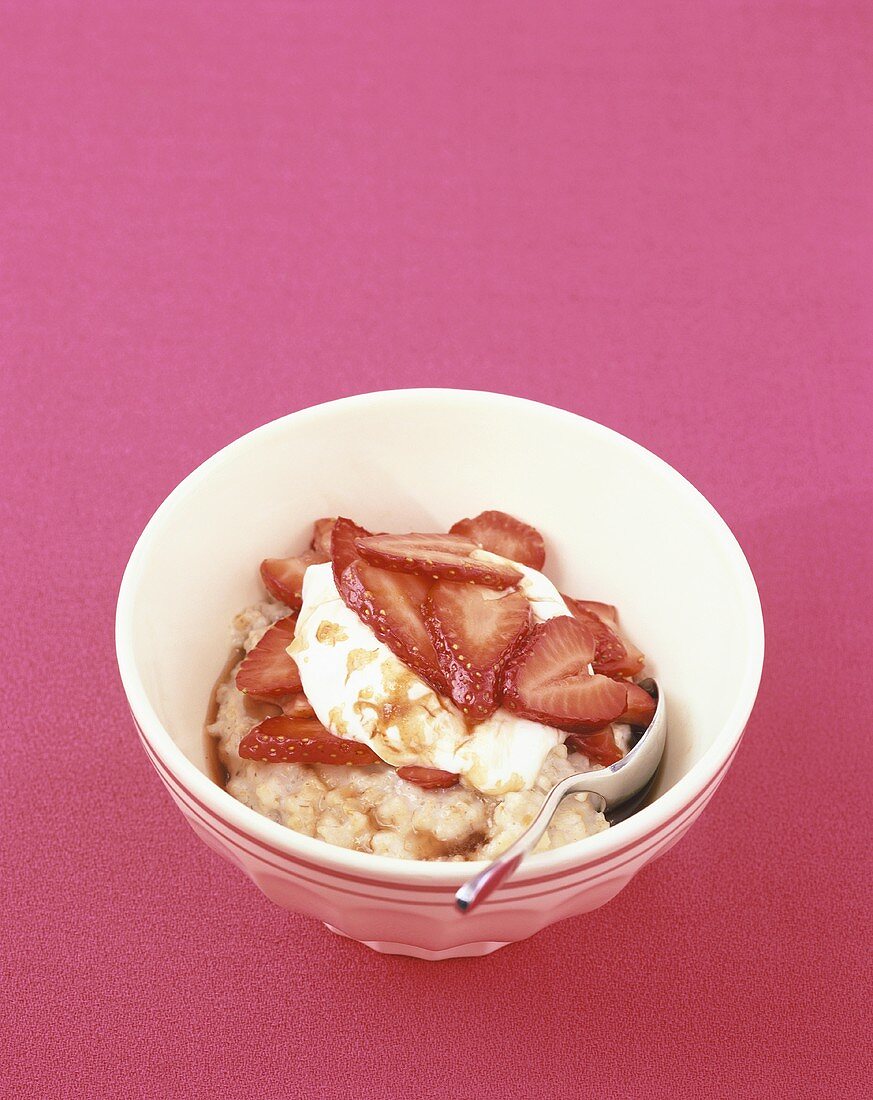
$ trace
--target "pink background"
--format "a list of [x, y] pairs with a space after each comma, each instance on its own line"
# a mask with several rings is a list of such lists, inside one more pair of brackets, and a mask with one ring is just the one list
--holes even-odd
[[[861, 1096], [869, 1048], [869, 810], [870, 514], [873, 10], [867, 3], [21, 3], [0, 2], [0, 245], [4, 691], [0, 805], [2, 1044], [11, 1095], [202, 1097]], [[761, 587], [769, 644], [761, 695], [742, 750], [721, 791], [688, 838], [606, 907], [483, 960], [440, 963], [381, 957], [275, 908], [196, 839], [166, 796], [136, 743], [115, 668], [111, 622], [120, 574], [137, 535], [164, 495], [201, 460], [247, 429], [297, 408], [346, 394], [410, 384], [494, 388], [562, 405], [625, 432], [672, 462], [716, 504], [744, 545]]]

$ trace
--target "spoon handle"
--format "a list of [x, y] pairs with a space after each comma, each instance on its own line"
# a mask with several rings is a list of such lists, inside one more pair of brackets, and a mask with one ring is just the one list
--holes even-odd
[[655, 680], [641, 681], [641, 685], [657, 702], [655, 713], [645, 733], [622, 759], [609, 767], [569, 776], [555, 786], [549, 793], [531, 824], [506, 851], [457, 890], [454, 898], [461, 912], [468, 912], [493, 891], [516, 870], [522, 859], [535, 848], [564, 797], [572, 793], [586, 793], [599, 812], [605, 812], [608, 804], [616, 810], [615, 820], [621, 820], [636, 809], [649, 790], [663, 754], [666, 732], [666, 708], [664, 696]]
[[459, 888], [455, 895], [456, 904], [462, 912], [469, 912], [492, 892], [515, 871], [525, 855], [534, 849], [546, 830], [560, 804], [567, 795], [575, 793], [588, 793], [599, 813], [606, 809], [606, 800], [598, 793], [585, 790], [583, 785], [590, 775], [571, 775], [551, 789], [531, 824], [505, 852]]

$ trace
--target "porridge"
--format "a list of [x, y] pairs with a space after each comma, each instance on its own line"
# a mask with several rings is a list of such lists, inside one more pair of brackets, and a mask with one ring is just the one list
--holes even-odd
[[[613, 764], [624, 755], [655, 712], [653, 699], [633, 680], [643, 673], [643, 656], [620, 632], [613, 606], [563, 597], [541, 571], [546, 551], [537, 531], [504, 513], [490, 512], [455, 525], [449, 535], [373, 535], [345, 519], [317, 521], [310, 550], [291, 558], [266, 560], [260, 567], [268, 598], [238, 614], [232, 627], [232, 656], [214, 691], [207, 729], [220, 777], [229, 793], [252, 809], [296, 831], [342, 847], [407, 859], [446, 860], [493, 859], [531, 823], [549, 789], [565, 776]], [[609, 828], [584, 794], [565, 798], [536, 850], [557, 847]]]

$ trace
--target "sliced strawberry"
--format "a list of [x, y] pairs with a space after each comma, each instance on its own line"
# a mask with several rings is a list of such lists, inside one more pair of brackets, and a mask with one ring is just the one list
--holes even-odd
[[310, 763], [363, 766], [379, 762], [379, 757], [366, 745], [360, 742], [335, 737], [315, 719], [295, 719], [284, 716], [276, 716], [268, 719], [253, 728], [240, 742], [238, 751], [241, 758], [274, 763]]
[[582, 602], [565, 596], [564, 599], [574, 618], [584, 624], [594, 635], [596, 648], [592, 666], [596, 672], [608, 675], [616, 675], [618, 669], [622, 668], [627, 660], [627, 651], [617, 633], [599, 616], [587, 608]]
[[450, 788], [457, 784], [460, 778], [459, 774], [437, 769], [415, 766], [405, 766], [397, 769], [397, 775], [404, 780], [425, 789]]
[[645, 663], [645, 654], [636, 646], [628, 638], [624, 633], [619, 631], [619, 636], [627, 652], [627, 658], [616, 674], [625, 677], [630, 677], [638, 675], [643, 670]]
[[470, 582], [498, 589], [509, 587], [518, 583], [522, 575], [509, 565], [475, 560], [468, 555], [477, 548], [475, 543], [457, 536], [441, 534], [424, 534], [412, 533], [405, 535], [379, 535], [357, 539], [355, 544], [361, 557], [380, 567], [431, 578]]
[[328, 560], [327, 556], [314, 550], [308, 550], [301, 555], [282, 559], [267, 559], [262, 562], [260, 569], [261, 577], [266, 588], [271, 595], [285, 604], [293, 611], [298, 611], [302, 605], [302, 589], [304, 574], [309, 565], [322, 563]]
[[471, 519], [464, 519], [452, 525], [451, 532], [468, 538], [484, 549], [540, 571], [544, 564], [546, 554], [544, 540], [535, 528], [504, 512], [486, 511]]
[[574, 617], [588, 627], [596, 638], [596, 652], [592, 664], [595, 671], [611, 677], [628, 677], [638, 674], [643, 667], [644, 655], [618, 632], [614, 606], [588, 601], [581, 601], [565, 596], [564, 600]]
[[603, 729], [594, 733], [584, 735], [578, 734], [572, 734], [567, 738], [565, 743], [569, 751], [582, 753], [593, 763], [607, 767], [621, 759], [623, 755], [615, 741], [613, 727], [609, 725]]
[[331, 550], [331, 544], [332, 530], [336, 521], [336, 517], [327, 517], [316, 520], [313, 525], [313, 534], [311, 544], [311, 549], [330, 558]]
[[616, 629], [618, 624], [618, 612], [616, 606], [596, 601], [582, 600], [574, 600], [568, 597], [564, 597], [566, 600], [582, 607], [596, 615], [614, 629]]
[[626, 710], [617, 721], [639, 727], [647, 727], [652, 721], [656, 708], [656, 702], [644, 688], [630, 681], [626, 685], [628, 693]]
[[358, 538], [368, 537], [370, 532], [344, 517], [339, 517], [334, 524], [331, 536], [330, 554], [335, 582], [339, 588], [341, 575], [351, 562], [359, 557], [358, 551], [355, 543]]
[[248, 653], [237, 672], [236, 685], [241, 692], [262, 698], [275, 698], [301, 691], [302, 687], [297, 664], [285, 651], [293, 640], [297, 615], [289, 615], [270, 626], [255, 647]]
[[626, 708], [627, 692], [625, 684], [601, 675], [591, 675], [588, 670], [596, 649], [594, 636], [587, 627], [573, 617], [561, 616], [535, 626], [508, 661], [504, 673], [504, 705], [523, 717], [572, 732], [594, 731], [619, 717]]
[[315, 717], [315, 713], [303, 691], [288, 696], [281, 699], [281, 707], [284, 714], [289, 717], [294, 718], [311, 718]]
[[513, 591], [497, 596], [478, 586], [441, 580], [432, 586], [425, 607], [425, 624], [436, 651], [437, 659], [453, 700], [464, 713], [477, 722], [490, 716], [499, 706], [503, 665], [518, 640], [529, 628], [531, 617], [530, 604], [522, 593]]
[[358, 558], [347, 567], [340, 578], [339, 591], [344, 601], [375, 634], [378, 639], [386, 644], [399, 659], [441, 694], [449, 694], [440, 669], [436, 653], [426, 628], [423, 607], [430, 585], [429, 580], [416, 575], [383, 570]]

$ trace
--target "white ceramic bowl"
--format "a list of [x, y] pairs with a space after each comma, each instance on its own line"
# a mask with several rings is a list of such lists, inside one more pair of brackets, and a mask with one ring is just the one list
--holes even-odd
[[[121, 585], [117, 611], [117, 653], [123, 684], [145, 751], [192, 828], [209, 846], [244, 870], [270, 899], [379, 950], [433, 958], [481, 954], [529, 936], [550, 923], [594, 909], [612, 898], [642, 866], [674, 845], [708, 803], [730, 764], [756, 697], [763, 663], [763, 623], [757, 590], [747, 562], [725, 522], [694, 488], [662, 460], [615, 432], [565, 411], [499, 394], [449, 390], [404, 390], [357, 396], [293, 413], [244, 436], [205, 462], [173, 491], [151, 519], [133, 551]], [[476, 911], [463, 916], [453, 906], [453, 892], [483, 864], [405, 861], [342, 849], [293, 832], [242, 805], [209, 779], [202, 728], [210, 690], [229, 653], [229, 623], [240, 609], [262, 597], [257, 568], [261, 559], [306, 546], [313, 518], [345, 513], [373, 530], [437, 530], [488, 507], [506, 510], [537, 526], [548, 544], [547, 572], [564, 592], [618, 604], [626, 630], [649, 656], [649, 665], [668, 695], [670, 724], [666, 754], [653, 799], [639, 813], [602, 834], [529, 858], [515, 876]]]

